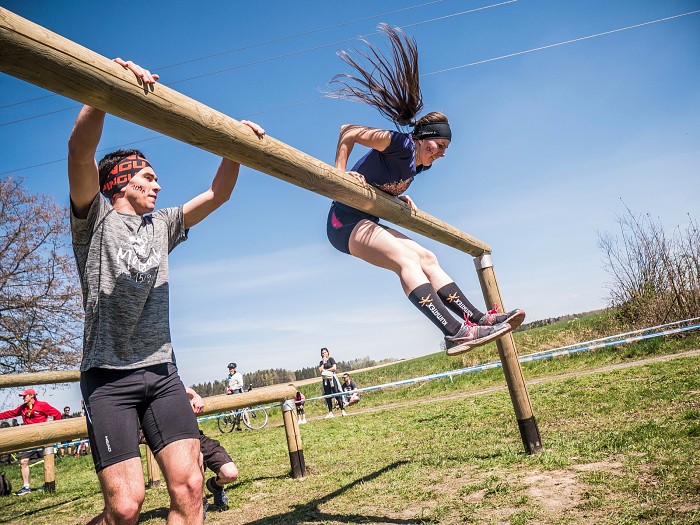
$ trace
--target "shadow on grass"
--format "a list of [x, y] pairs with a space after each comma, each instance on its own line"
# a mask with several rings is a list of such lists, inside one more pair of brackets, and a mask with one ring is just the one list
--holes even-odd
[[[29, 516], [53, 509], [72, 503], [82, 500], [88, 495], [82, 495], [56, 501], [52, 504], [30, 510], [13, 515], [9, 518], [0, 518], [0, 523], [6, 523], [17, 520], [25, 516]], [[18, 497], [10, 494], [4, 502], [3, 500], [3, 511], [7, 510], [11, 510], [15, 507], [25, 507], [27, 502], [22, 500], [25, 496]], [[5, 504], [6, 500], [9, 504]]]
[[[152, 509], [141, 513], [139, 519], [138, 523], [142, 523], [154, 519], [159, 519], [166, 520], [169, 512], [169, 508], [163, 507]], [[285, 480], [289, 478], [289, 475], [279, 475], [275, 476], [262, 476], [238, 485], [237, 487], [241, 487], [245, 485], [252, 485], [254, 482], [266, 480]], [[226, 508], [220, 508], [210, 503], [208, 508], [208, 512], [221, 512], [228, 509]]]
[[167, 520], [169, 509], [170, 508], [160, 507], [144, 512], [142, 512], [139, 517], [138, 523], [142, 523], [150, 520], [158, 518], [163, 520]]
[[246, 525], [266, 525], [281, 524], [290, 525], [313, 522], [323, 523], [331, 521], [341, 523], [375, 523], [405, 525], [418, 525], [425, 522], [419, 519], [403, 519], [361, 514], [332, 514], [319, 510], [319, 506], [329, 502], [357, 485], [369, 482], [394, 469], [409, 462], [407, 461], [398, 461], [370, 474], [362, 477], [320, 498], [312, 500], [305, 504], [294, 506], [294, 510], [249, 522]]

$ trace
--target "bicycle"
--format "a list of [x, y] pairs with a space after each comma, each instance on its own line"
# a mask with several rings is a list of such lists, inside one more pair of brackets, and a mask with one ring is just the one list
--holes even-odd
[[218, 424], [219, 430], [223, 433], [228, 433], [232, 432], [234, 428], [240, 428], [241, 420], [249, 430], [258, 430], [266, 427], [268, 420], [268, 415], [264, 407], [252, 409], [246, 408], [232, 411], [218, 418]]

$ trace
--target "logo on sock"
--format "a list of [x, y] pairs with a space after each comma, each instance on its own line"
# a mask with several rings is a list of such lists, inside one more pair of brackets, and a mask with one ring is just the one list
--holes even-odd
[[424, 306], [428, 308], [436, 319], [444, 326], [447, 326], [447, 321], [444, 317], [433, 304], [433, 300], [430, 294], [426, 297], [422, 297], [419, 302], [419, 304], [422, 308]]
[[445, 298], [449, 303], [454, 304], [468, 316], [471, 317], [473, 312], [461, 301], [459, 295], [456, 293], [450, 294]]

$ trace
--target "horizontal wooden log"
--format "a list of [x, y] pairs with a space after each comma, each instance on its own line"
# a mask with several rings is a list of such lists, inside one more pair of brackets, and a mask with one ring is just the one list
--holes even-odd
[[[79, 417], [62, 420], [0, 429], [0, 453], [6, 453], [30, 449], [52, 444], [87, 437], [86, 417]], [[277, 385], [256, 389], [242, 394], [215, 396], [204, 398], [205, 405], [203, 415], [285, 401], [294, 397], [297, 388], [293, 385]]]
[[79, 370], [61, 370], [59, 371], [49, 371], [32, 373], [18, 374], [9, 374], [0, 376], [0, 388], [5, 388], [22, 387], [30, 385], [65, 383], [77, 382], [81, 379]]
[[295, 396], [297, 389], [293, 384], [287, 385], [276, 385], [254, 389], [250, 391], [241, 394], [212, 396], [204, 399], [205, 405], [203, 414], [219, 413], [229, 410], [233, 410], [278, 402], [282, 402]]
[[344, 172], [269, 136], [259, 138], [249, 127], [160, 83], [152, 90], [145, 90], [137, 84], [133, 74], [110, 60], [0, 7], [0, 71], [24, 80], [221, 156], [225, 157], [285, 181], [378, 216], [420, 234], [475, 256], [492, 252], [487, 244], [422, 211], [413, 211], [401, 201], [371, 187], [366, 187]]

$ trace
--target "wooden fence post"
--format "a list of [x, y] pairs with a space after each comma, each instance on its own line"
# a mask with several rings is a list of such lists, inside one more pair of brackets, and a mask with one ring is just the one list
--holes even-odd
[[[522, 373], [522, 369], [518, 360], [517, 351], [512, 334], [508, 334], [496, 341], [497, 346], [519, 428], [523, 444], [527, 453], [531, 454], [541, 451], [542, 447], [540, 435], [535, 416], [532, 409]], [[490, 308], [497, 304], [501, 312], [505, 311], [496, 279], [490, 254], [485, 254], [474, 259], [474, 260], [486, 305]]]
[[54, 445], [51, 445], [44, 448], [43, 456], [44, 462], [44, 491], [50, 493], [55, 493], [55, 453]]
[[157, 462], [150, 448], [146, 444], [146, 454], [148, 477], [148, 481], [147, 488], [155, 488], [159, 487], [161, 482], [160, 477], [160, 470]]
[[292, 474], [293, 479], [304, 478], [306, 473], [304, 456], [299, 426], [298, 425], [294, 401], [288, 400], [282, 403], [283, 420], [285, 427]]

